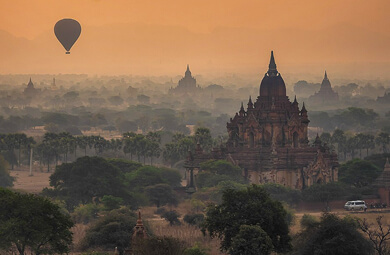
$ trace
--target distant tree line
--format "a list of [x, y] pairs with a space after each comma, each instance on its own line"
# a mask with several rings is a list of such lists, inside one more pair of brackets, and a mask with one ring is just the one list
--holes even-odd
[[340, 160], [347, 160], [349, 155], [351, 159], [356, 158], [363, 158], [372, 154], [375, 150], [384, 153], [389, 153], [390, 138], [390, 134], [387, 132], [380, 132], [375, 135], [367, 133], [361, 133], [353, 134], [347, 133], [340, 129], [336, 129], [332, 134], [325, 132], [321, 134], [320, 138], [322, 142], [327, 144], [331, 149], [335, 149], [337, 152]]
[[[145, 135], [132, 132], [127, 132], [122, 135], [122, 138], [108, 140], [101, 136], [92, 135], [88, 136], [81, 135], [75, 136], [67, 132], [54, 133], [48, 132], [44, 134], [43, 138], [37, 141], [23, 133], [18, 133], [0, 134], [0, 152], [10, 164], [12, 170], [15, 165], [20, 166], [21, 164], [28, 165], [30, 157], [31, 149], [33, 149], [33, 160], [37, 162], [41, 165], [46, 165], [48, 172], [52, 165], [58, 165], [59, 162], [64, 163], [73, 161], [79, 157], [88, 155], [112, 157], [127, 158], [152, 165], [156, 161], [172, 166], [179, 161], [185, 159], [189, 150], [193, 150], [198, 142], [204, 150], [209, 150], [218, 143], [218, 139], [213, 139], [209, 129], [200, 127], [195, 130], [195, 136], [188, 136], [181, 133], [172, 134], [165, 132], [149, 132]], [[164, 136], [164, 145], [162, 142], [162, 136]]]
[[[339, 110], [335, 114], [331, 115], [327, 112], [322, 111], [318, 112], [310, 112], [309, 119], [310, 117], [310, 125], [316, 127], [320, 127], [328, 132], [333, 130], [338, 129], [352, 130], [356, 132], [360, 132], [362, 130], [368, 130], [372, 132], [376, 132], [382, 128], [386, 128], [386, 124], [390, 126], [389, 120], [380, 122], [380, 117], [378, 113], [371, 109], [366, 109], [355, 107], [348, 107], [347, 109]], [[387, 118], [385, 115], [385, 119]]]

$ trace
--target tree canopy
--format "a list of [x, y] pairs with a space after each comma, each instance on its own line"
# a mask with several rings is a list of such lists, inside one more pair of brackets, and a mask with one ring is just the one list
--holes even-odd
[[220, 182], [227, 181], [232, 181], [240, 183], [244, 183], [245, 181], [242, 175], [242, 170], [238, 167], [225, 160], [210, 160], [205, 162], [201, 163], [201, 167], [202, 171], [198, 174], [197, 179], [197, 184], [200, 188], [217, 186]]
[[304, 200], [309, 201], [323, 202], [326, 203], [326, 209], [329, 209], [328, 204], [331, 201], [338, 198], [342, 195], [345, 194], [345, 188], [342, 184], [335, 182], [330, 182], [332, 183], [322, 184], [315, 184], [307, 188], [302, 191], [302, 196]]
[[117, 247], [119, 254], [122, 255], [126, 248], [130, 247], [131, 243], [130, 243], [133, 232], [133, 229], [136, 223], [136, 215], [128, 209], [124, 208], [119, 209], [115, 210], [109, 212], [104, 216], [100, 218], [95, 222], [91, 226], [86, 232], [86, 234], [82, 242], [82, 248], [85, 250], [91, 248], [95, 248], [100, 247], [109, 250], [113, 250]]
[[125, 187], [122, 181], [122, 176], [120, 169], [107, 162], [106, 160], [100, 157], [87, 157], [78, 158], [74, 163], [67, 163], [57, 166], [56, 170], [50, 177], [50, 184], [54, 189], [55, 193], [66, 201], [69, 207], [77, 206], [80, 203], [85, 204], [91, 202], [93, 198], [101, 198], [105, 195], [111, 195], [117, 197], [127, 198]]
[[262, 228], [271, 240], [275, 251], [280, 252], [288, 251], [290, 248], [290, 239], [287, 221], [286, 220], [286, 212], [281, 203], [270, 198], [269, 194], [260, 186], [253, 185], [243, 190], [234, 190], [228, 189], [223, 194], [221, 205], [212, 205], [208, 207], [203, 231], [207, 231], [211, 237], [218, 237], [222, 239], [221, 246], [221, 250], [229, 250], [232, 246], [232, 239], [239, 234], [241, 225], [256, 225]]
[[178, 201], [177, 197], [172, 189], [168, 184], [161, 183], [152, 186], [148, 186], [145, 190], [146, 194], [150, 201], [158, 207], [163, 206], [167, 204], [177, 206], [178, 202]]
[[20, 255], [24, 255], [26, 250], [31, 250], [35, 255], [42, 254], [68, 253], [72, 240], [72, 234], [70, 229], [73, 225], [69, 215], [63, 214], [59, 206], [51, 202], [47, 199], [36, 195], [28, 194], [21, 194], [6, 189], [0, 188], [0, 249], [7, 250], [11, 250], [16, 249]]
[[12, 187], [13, 185], [14, 178], [11, 176], [10, 175], [8, 169], [8, 164], [6, 160], [0, 155], [0, 187]]
[[354, 186], [358, 188], [371, 184], [380, 174], [382, 170], [373, 164], [371, 162], [359, 159], [354, 159], [343, 164], [339, 168], [339, 180], [344, 183]]
[[267, 234], [260, 226], [256, 225], [241, 225], [239, 233], [234, 237], [232, 241], [232, 246], [229, 251], [229, 254], [234, 255], [265, 255], [270, 254], [273, 248], [272, 240], [270, 238]]
[[373, 249], [369, 241], [363, 237], [363, 236], [358, 230], [358, 225], [356, 221], [348, 216], [342, 219], [333, 214], [325, 213], [321, 218], [320, 222], [314, 222], [306, 226], [306, 227], [302, 232], [298, 234], [298, 239], [295, 247], [297, 247], [297, 254], [307, 255], [320, 254], [330, 254], [347, 255], [351, 254], [362, 255], [372, 254]]

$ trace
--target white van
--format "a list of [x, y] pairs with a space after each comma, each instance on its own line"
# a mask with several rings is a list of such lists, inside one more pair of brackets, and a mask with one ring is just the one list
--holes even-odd
[[367, 208], [366, 203], [365, 205], [365, 201], [359, 200], [355, 201], [350, 201], [346, 202], [345, 206], [344, 204], [344, 209], [349, 210], [347, 211], [352, 210], [364, 210], [364, 212]]

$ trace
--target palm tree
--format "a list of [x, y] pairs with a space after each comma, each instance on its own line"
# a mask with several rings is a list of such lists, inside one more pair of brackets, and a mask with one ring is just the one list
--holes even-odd
[[342, 151], [344, 154], [344, 160], [346, 160], [346, 149], [347, 151], [346, 144], [347, 139], [346, 137], [343, 130], [337, 129], [333, 132], [333, 134], [331, 139], [332, 143], [338, 144], [337, 145], [337, 151], [339, 155]]
[[3, 141], [7, 150], [8, 154], [8, 157], [11, 164], [11, 168], [13, 171], [14, 167], [15, 159], [15, 155], [14, 151], [16, 147], [16, 139], [15, 134], [7, 134], [3, 139]]
[[157, 157], [157, 159], [160, 155], [161, 151], [159, 144], [159, 143], [152, 141], [147, 141], [147, 156], [151, 158], [150, 159], [151, 165], [153, 165], [153, 157]]
[[360, 134], [360, 139], [361, 147], [362, 149], [366, 149], [366, 155], [367, 157], [369, 153], [369, 149], [374, 149], [375, 147], [374, 136], [369, 134]]
[[[84, 156], [88, 155], [87, 154], [88, 138], [87, 136], [80, 136], [76, 137], [76, 146], [83, 150], [84, 150]], [[77, 159], [76, 155], [75, 156]]]
[[13, 137], [15, 140], [15, 148], [18, 149], [18, 167], [20, 167], [20, 163], [22, 147], [26, 146], [27, 141], [27, 137], [26, 134], [22, 133], [17, 133], [13, 135]]
[[110, 142], [110, 148], [114, 151], [115, 157], [119, 156], [117, 154], [118, 150], [121, 150], [123, 142], [121, 139], [111, 139]]
[[390, 142], [390, 137], [389, 133], [384, 132], [380, 132], [382, 133], [379, 133], [375, 140], [376, 144], [382, 147], [382, 149], [383, 153], [387, 153], [387, 146]]
[[69, 133], [67, 132], [63, 132], [58, 134], [59, 144], [59, 149], [64, 155], [64, 159], [65, 163], [67, 163], [68, 157], [68, 153], [73, 153], [73, 151], [75, 147], [75, 142], [76, 144], [75, 138]]

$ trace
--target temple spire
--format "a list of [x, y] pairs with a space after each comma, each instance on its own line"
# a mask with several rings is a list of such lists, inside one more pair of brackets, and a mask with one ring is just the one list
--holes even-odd
[[248, 103], [248, 109], [253, 109], [253, 103], [250, 95]]
[[308, 112], [307, 111], [305, 107], [305, 103], [303, 102], [302, 110], [300, 111], [304, 112]]
[[322, 142], [318, 134], [319, 133], [317, 133], [314, 143], [316, 146], [321, 146]]
[[390, 171], [390, 166], [389, 159], [387, 156], [386, 161], [384, 168], [385, 171]]
[[240, 116], [244, 116], [245, 115], [245, 111], [243, 106], [243, 102], [241, 102], [241, 105], [239, 113]]
[[271, 77], [271, 75], [276, 75], [278, 73], [277, 70], [275, 61], [273, 51], [271, 51], [271, 56], [270, 60], [268, 73]]
[[33, 85], [31, 77], [30, 78], [30, 79], [27, 85], [27, 87], [33, 87]]
[[191, 76], [191, 72], [189, 68], [189, 64], [187, 64], [187, 68], [185, 74], [185, 76]]
[[327, 73], [325, 69], [325, 71], [324, 80], [328, 80]]

